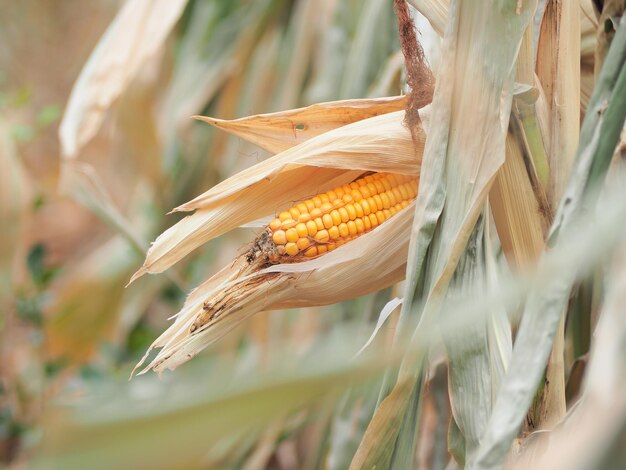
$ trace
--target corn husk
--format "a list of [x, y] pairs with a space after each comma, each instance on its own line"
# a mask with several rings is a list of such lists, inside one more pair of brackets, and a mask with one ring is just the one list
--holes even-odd
[[244, 139], [265, 149], [272, 153], [279, 153], [318, 135], [348, 124], [375, 116], [405, 109], [406, 103], [406, 96], [398, 96], [373, 99], [366, 99], [344, 100], [315, 104], [307, 107], [280, 112], [256, 115], [233, 120], [224, 120], [212, 117], [194, 116], [196, 118]]
[[409, 4], [410, 4], [426, 17], [435, 31], [441, 36], [443, 36], [447, 21], [449, 6], [449, 0], [407, 0]]
[[[330, 304], [382, 289], [402, 280], [405, 274], [409, 235], [413, 218], [414, 206], [413, 202], [389, 221], [382, 224], [372, 231], [316, 259], [299, 263], [275, 265], [257, 272], [246, 274], [246, 265], [243, 257], [221, 271], [192, 292], [177, 316], [175, 323], [154, 342], [151, 348], [163, 348], [141, 373], [153, 369], [159, 373], [167, 368], [173, 369], [231, 330], [236, 324], [258, 311]], [[200, 318], [211, 315], [218, 313], [199, 329], [190, 333], [193, 324]]]
[[[301, 200], [350, 181], [360, 174], [367, 171], [407, 174], [419, 174], [421, 151], [415, 148], [409, 132], [402, 124], [404, 112], [394, 112], [356, 122], [325, 133], [286, 150], [233, 176], [176, 210], [197, 210], [194, 214], [185, 218], [158, 237], [148, 252], [145, 262], [133, 277], [131, 281], [146, 273], [158, 273], [164, 271], [200, 245], [230, 230], [291, 206], [294, 201]], [[428, 108], [422, 108], [423, 121], [428, 119]], [[340, 108], [335, 108], [335, 112], [341, 113]]]
[[[393, 217], [389, 222], [323, 256], [304, 262], [274, 265], [257, 269], [242, 255], [191, 293], [173, 325], [154, 342], [151, 348], [162, 348], [158, 354], [140, 373], [153, 369], [158, 372], [168, 368], [173, 369], [225, 334], [241, 321], [254, 313], [264, 310], [331, 304], [381, 289], [401, 280], [405, 274], [409, 235], [414, 211], [414, 203]], [[410, 173], [419, 168], [420, 155], [415, 155], [409, 131], [401, 125], [403, 112], [375, 117], [328, 132], [292, 148], [225, 181], [205, 194], [205, 206], [173, 227], [181, 243], [186, 243], [190, 232], [184, 221], [205, 213], [211, 215], [209, 238], [274, 210], [279, 197], [286, 204], [352, 179], [364, 171]], [[163, 250], [167, 262], [180, 256], [179, 245], [160, 242], [161, 236], [153, 246]], [[428, 123], [428, 108], [421, 110], [423, 126]], [[263, 193], [259, 189], [259, 184], [266, 184]], [[372, 158], [362, 158], [369, 152]]]

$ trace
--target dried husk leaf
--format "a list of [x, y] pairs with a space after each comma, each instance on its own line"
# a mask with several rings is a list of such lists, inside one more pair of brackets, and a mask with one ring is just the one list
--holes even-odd
[[[360, 174], [367, 171], [407, 174], [419, 174], [421, 153], [415, 148], [409, 132], [402, 124], [404, 112], [395, 112], [363, 120], [322, 134], [243, 171], [226, 180], [177, 210], [197, 210], [194, 214], [185, 218], [158, 237], [149, 250], [144, 264], [133, 277], [131, 281], [147, 272], [156, 273], [164, 271], [200, 245], [232, 229], [291, 206], [294, 201], [305, 199], [326, 190], [354, 179]], [[422, 112], [425, 129], [427, 126], [428, 108], [423, 108]]]
[[443, 36], [447, 21], [449, 5], [449, 0], [406, 0], [423, 15], [425, 16], [432, 26], [435, 31], [441, 36]]
[[569, 175], [577, 148], [580, 123], [580, 15], [580, 5], [576, 2], [559, 2], [551, 0], [547, 4], [541, 27], [537, 52], [537, 74], [546, 95], [551, 127], [549, 136], [550, 184], [548, 191], [549, 200], [554, 205], [559, 199]]
[[[256, 272], [250, 270], [245, 257], [241, 257], [201, 285], [190, 294], [174, 324], [155, 341], [151, 348], [161, 347], [161, 351], [141, 373], [151, 369], [160, 372], [167, 368], [173, 369], [195, 355], [205, 347], [225, 334], [242, 320], [259, 311], [330, 304], [382, 289], [404, 279], [409, 236], [415, 206], [413, 202], [391, 219], [370, 232], [318, 258], [298, 263], [274, 265]], [[194, 323], [203, 325], [192, 332]]]
[[[487, 5], [470, 2], [451, 2], [448, 24], [442, 46], [443, 53], [438, 69], [427, 143], [425, 150], [407, 270], [407, 281], [400, 327], [405, 326], [414, 307], [413, 299], [419, 295], [426, 304], [414, 316], [421, 314], [412, 338], [412, 345], [418, 346], [421, 335], [430, 330], [438, 313], [452, 275], [463, 252], [498, 170], [504, 161], [505, 139], [507, 132], [512, 98], [515, 61], [523, 34], [537, 2], [491, 2]], [[380, 465], [384, 467], [389, 445], [394, 446], [396, 439], [414, 439], [413, 435], [399, 435], [397, 423], [407, 412], [406, 406], [420, 391], [415, 387], [425, 355], [424, 350], [405, 355], [394, 389], [382, 402], [372, 419], [350, 468], [369, 468]], [[413, 457], [412, 451], [394, 455], [394, 468], [411, 468]], [[379, 435], [391, 436], [385, 445], [376, 442]], [[492, 60], [484, 61], [485, 53]]]
[[82, 71], [73, 88], [59, 131], [63, 156], [69, 159], [76, 158], [81, 149], [97, 132], [109, 107], [131, 82], [146, 60], [157, 52], [182, 13], [188, 0], [128, 0], [124, 5], [99, 42]]
[[200, 116], [193, 116], [197, 119], [213, 125], [218, 128], [240, 137], [274, 154], [279, 153], [318, 135], [351, 123], [383, 114], [404, 110], [406, 103], [406, 96], [399, 96], [374, 99], [366, 99], [344, 100], [315, 104], [307, 107], [272, 113], [255, 115], [233, 120], [224, 120], [216, 118]]
[[497, 231], [505, 255], [510, 265], [516, 268], [531, 268], [544, 250], [544, 233], [547, 228], [542, 225], [543, 218], [529, 178], [523, 155], [514, 135], [508, 134], [506, 140], [506, 159], [497, 175], [489, 195], [490, 202]]
[[[550, 178], [548, 189], [548, 201], [553, 207], [557, 205], [570, 174], [577, 150], [580, 124], [580, 71], [581, 49], [581, 9], [578, 2], [564, 2], [548, 1], [540, 31], [537, 55], [537, 73], [546, 93], [550, 115], [549, 144]], [[532, 420], [537, 428], [550, 428], [556, 424], [566, 412], [565, 393], [565, 375], [563, 359], [564, 337], [564, 315], [555, 337], [550, 359], [547, 365], [545, 385], [540, 393], [538, 406], [533, 411]]]

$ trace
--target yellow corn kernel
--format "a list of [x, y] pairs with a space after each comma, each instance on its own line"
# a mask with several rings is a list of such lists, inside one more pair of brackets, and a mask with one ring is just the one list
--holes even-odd
[[378, 226], [379, 223], [375, 213], [371, 213], [368, 217], [373, 228], [377, 226]]
[[338, 196], [334, 190], [331, 190], [326, 193], [326, 194], [330, 201], [332, 201], [336, 200]]
[[323, 230], [325, 227], [323, 221], [321, 217], [318, 217], [314, 219], [314, 223], [315, 223], [318, 230]]
[[313, 257], [317, 256], [318, 252], [318, 248], [314, 246], [311, 247], [310, 247], [304, 252], [304, 256], [309, 257]]
[[312, 200], [316, 208], [318, 208], [322, 205], [322, 201], [320, 197], [318, 196], [316, 196], [312, 198]]
[[309, 220], [311, 221], [306, 222], [306, 226], [308, 233], [309, 236], [315, 236], [318, 230], [318, 228], [316, 224], [313, 220]]
[[373, 213], [377, 211], [378, 209], [378, 207], [373, 197], [369, 197], [367, 200], [368, 203], [371, 211]]
[[309, 212], [316, 208], [316, 207], [313, 201], [309, 199], [310, 200], [305, 200], [304, 203]]
[[293, 227], [297, 224], [293, 219], [289, 219], [282, 222], [281, 227], [282, 230], [287, 230]]
[[316, 239], [314, 240], [320, 243], [324, 243], [329, 242], [330, 238], [328, 230], [324, 229], [319, 231], [318, 231], [314, 238]]
[[357, 227], [355, 221], [351, 220], [346, 223], [346, 225], [347, 227], [350, 235], [354, 236], [355, 235], [358, 233]]
[[358, 218], [362, 218], [364, 215], [363, 209], [360, 203], [358, 203], [354, 205], [354, 210], [355, 208], [356, 215]]
[[285, 250], [286, 254], [290, 256], [294, 256], [298, 254], [299, 250], [296, 244], [292, 242], [290, 242], [285, 245]]
[[281, 221], [279, 218], [275, 218], [269, 225], [270, 229], [273, 231], [275, 231], [279, 229], [281, 225], [282, 222]]
[[292, 242], [294, 243], [298, 240], [299, 236], [297, 230], [294, 228], [290, 228], [285, 232], [286, 234], [286, 238], [288, 242]]
[[330, 212], [330, 215], [333, 221], [334, 226], [335, 225], [339, 225], [342, 221], [341, 222], [341, 217], [338, 211], [339, 210], [334, 210]]
[[377, 194], [379, 194], [384, 193], [386, 190], [383, 184], [380, 179], [376, 179], [374, 182], [375, 188], [376, 186]]
[[317, 250], [319, 255], [326, 253], [328, 251], [327, 246], [327, 245], [323, 244], [325, 245], [321, 245], [317, 246]]
[[321, 206], [320, 209], [323, 214], [329, 213], [333, 210], [333, 206], [332, 203], [328, 202], [324, 202]]
[[386, 191], [390, 191], [392, 188], [392, 186], [388, 176], [386, 176], [380, 180], [385, 190]]
[[298, 210], [300, 214], [308, 213], [310, 211], [305, 203], [300, 203], [296, 205], [296, 207]]
[[305, 223], [300, 223], [296, 225], [295, 230], [296, 230], [299, 237], [307, 237], [308, 235], [308, 231], [307, 227]]
[[364, 219], [358, 218], [354, 221], [358, 233], [362, 233], [366, 230], [365, 227], [363, 220]]
[[392, 190], [392, 192], [397, 202], [398, 203], [403, 200], [403, 197], [401, 193], [398, 188], [399, 187], [394, 187]]
[[272, 239], [273, 241], [276, 245], [284, 245], [287, 241], [285, 231], [281, 230], [278, 230], [273, 233]]
[[309, 213], [305, 212], [303, 214], [302, 212], [298, 218], [298, 222], [303, 223], [305, 223], [311, 220], [311, 216]]
[[330, 201], [328, 196], [324, 193], [325, 194], [320, 194], [319, 196], [323, 204], [324, 203], [329, 203]]
[[377, 194], [373, 196], [373, 199], [377, 206], [378, 210], [380, 210], [384, 209], [384, 205], [381, 196]]
[[300, 214], [300, 211], [295, 207], [293, 207], [289, 209], [290, 215], [291, 213], [291, 218], [297, 221]]
[[367, 186], [365, 185], [364, 185], [359, 188], [360, 193], [364, 199], [371, 197], [371, 192]]
[[284, 211], [280, 213], [278, 218], [282, 221], [292, 219], [291, 213], [288, 211]]
[[322, 217], [323, 213], [320, 209], [320, 208], [317, 208], [317, 207], [310, 211], [310, 214], [313, 219], [320, 217]]
[[369, 230], [372, 228], [370, 218], [369, 220], [369, 216], [365, 216], [360, 220], [362, 220], [365, 227], [365, 230]]
[[328, 229], [334, 225], [334, 223], [330, 214], [324, 214], [322, 218], [323, 223], [325, 228]]
[[346, 222], [351, 219], [350, 218], [349, 215], [345, 207], [342, 207], [337, 210], [337, 211], [340, 217], [340, 221], [345, 223]]
[[401, 193], [402, 199], [403, 200], [407, 199], [410, 197], [408, 192], [407, 189], [404, 184], [398, 187], [399, 192]]
[[355, 208], [356, 207], [352, 204], [347, 204], [345, 207], [345, 209], [348, 214], [350, 220], [353, 220], [357, 218], [357, 214]]
[[357, 202], [357, 203], [363, 199], [363, 195], [361, 193], [358, 189], [353, 189], [350, 194], [354, 201]]
[[300, 251], [303, 251], [310, 247], [311, 243], [312, 242], [308, 239], [310, 238], [299, 238], [297, 242], [296, 243], [297, 246]]
[[379, 211], [375, 213], [379, 224], [382, 224], [386, 219], [384, 212], [385, 211]]
[[340, 233], [338, 228], [337, 226], [333, 226], [328, 229], [328, 233], [331, 240], [335, 240], [339, 238], [340, 237]]
[[389, 209], [391, 206], [391, 202], [389, 197], [387, 193], [386, 192], [382, 192], [380, 195], [381, 202], [384, 209]]
[[369, 215], [371, 213], [371, 209], [369, 203], [366, 199], [362, 199], [359, 203], [365, 215]]
[[349, 236], [349, 231], [346, 223], [342, 223], [338, 225], [338, 230], [341, 237], [345, 237]]

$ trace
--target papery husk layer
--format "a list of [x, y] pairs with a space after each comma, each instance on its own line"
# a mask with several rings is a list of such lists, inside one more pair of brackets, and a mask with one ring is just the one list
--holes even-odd
[[[410, 233], [414, 212], [414, 201], [406, 208], [373, 230], [340, 247], [333, 251], [312, 260], [297, 263], [273, 265], [255, 272], [247, 263], [244, 255], [198, 287], [188, 297], [174, 324], [153, 343], [149, 349], [162, 348], [158, 354], [140, 373], [153, 369], [158, 373], [166, 369], [173, 369], [190, 359], [204, 348], [224, 335], [241, 321], [260, 311], [331, 304], [385, 288], [403, 279], [405, 274]], [[140, 364], [146, 359], [148, 352]]]
[[[425, 135], [422, 131], [422, 141], [414, 145], [409, 132], [403, 124], [404, 112], [399, 111], [362, 120], [319, 135], [286, 150], [228, 179], [176, 210], [195, 210], [195, 213], [185, 218], [158, 237], [148, 252], [145, 262], [131, 281], [146, 273], [159, 273], [170, 267], [194, 249], [212, 239], [232, 229], [289, 207], [295, 202], [351, 181], [364, 172], [368, 171], [418, 175]], [[424, 126], [427, 127], [429, 108], [425, 107], [419, 112]]]

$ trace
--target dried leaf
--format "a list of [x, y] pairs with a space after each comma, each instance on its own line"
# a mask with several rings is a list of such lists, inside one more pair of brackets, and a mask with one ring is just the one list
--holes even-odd
[[246, 140], [273, 153], [279, 153], [318, 135], [351, 123], [379, 115], [403, 110], [406, 102], [406, 96], [385, 98], [345, 100], [314, 104], [308, 107], [273, 113], [256, 115], [233, 120], [223, 120], [215, 118], [199, 116], [194, 117]]
[[449, 0], [407, 0], [412, 6], [418, 10], [421, 14], [425, 16], [432, 26], [435, 31], [441, 36], [443, 36], [447, 22], [449, 6]]
[[[167, 368], [172, 369], [191, 358], [209, 344], [223, 336], [239, 322], [260, 311], [331, 304], [385, 288], [401, 280], [405, 272], [406, 256], [414, 202], [389, 221], [329, 253], [309, 261], [271, 266], [258, 272], [248, 273], [246, 260], [240, 258], [192, 291], [173, 325], [154, 342], [151, 348], [162, 347], [158, 355], [141, 373], [151, 369], [159, 372]], [[200, 329], [194, 330], [192, 326], [201, 316], [209, 319]]]
[[[421, 296], [425, 304], [412, 340], [413, 346], [432, 327], [450, 280], [484, 203], [496, 173], [504, 161], [504, 152], [513, 90], [514, 66], [522, 35], [532, 15], [536, 2], [493, 2], [488, 6], [456, 1], [451, 3], [448, 25], [441, 49], [445, 52], [439, 65], [422, 169], [407, 270], [407, 282], [399, 330], [406, 331], [409, 313], [414, 309], [414, 298]], [[376, 444], [376, 436], [393, 434], [392, 445], [398, 435], [397, 423], [411, 400], [405, 393], [413, 394], [425, 353], [423, 349], [419, 355], [413, 351], [405, 356], [395, 387], [374, 415], [358, 453], [352, 463], [353, 468], [370, 467], [378, 463], [384, 466], [389, 443]], [[394, 457], [400, 466], [410, 467], [413, 457], [410, 446], [404, 446], [409, 451]], [[421, 283], [420, 274], [425, 271], [423, 292], [415, 292]], [[414, 439], [414, 436], [403, 435], [402, 439]], [[485, 62], [484, 57], [488, 54], [492, 60]]]
[[82, 71], [73, 88], [59, 131], [63, 156], [67, 159], [76, 159], [81, 149], [97, 132], [109, 107], [130, 83], [147, 59], [155, 55], [182, 13], [188, 0], [127, 0], [123, 7], [100, 40]]
[[[194, 214], [185, 218], [158, 237], [148, 252], [146, 260], [131, 281], [147, 272], [156, 273], [164, 271], [197, 247], [215, 237], [241, 225], [279, 211], [292, 205], [294, 201], [303, 200], [320, 192], [353, 180], [360, 174], [367, 171], [407, 174], [417, 174], [419, 170], [420, 155], [416, 154], [410, 134], [402, 124], [403, 112], [396, 112], [370, 118], [330, 131], [297, 145], [231, 177], [177, 210], [197, 210]], [[423, 114], [424, 127], [427, 128], [428, 110], [424, 107]]]

